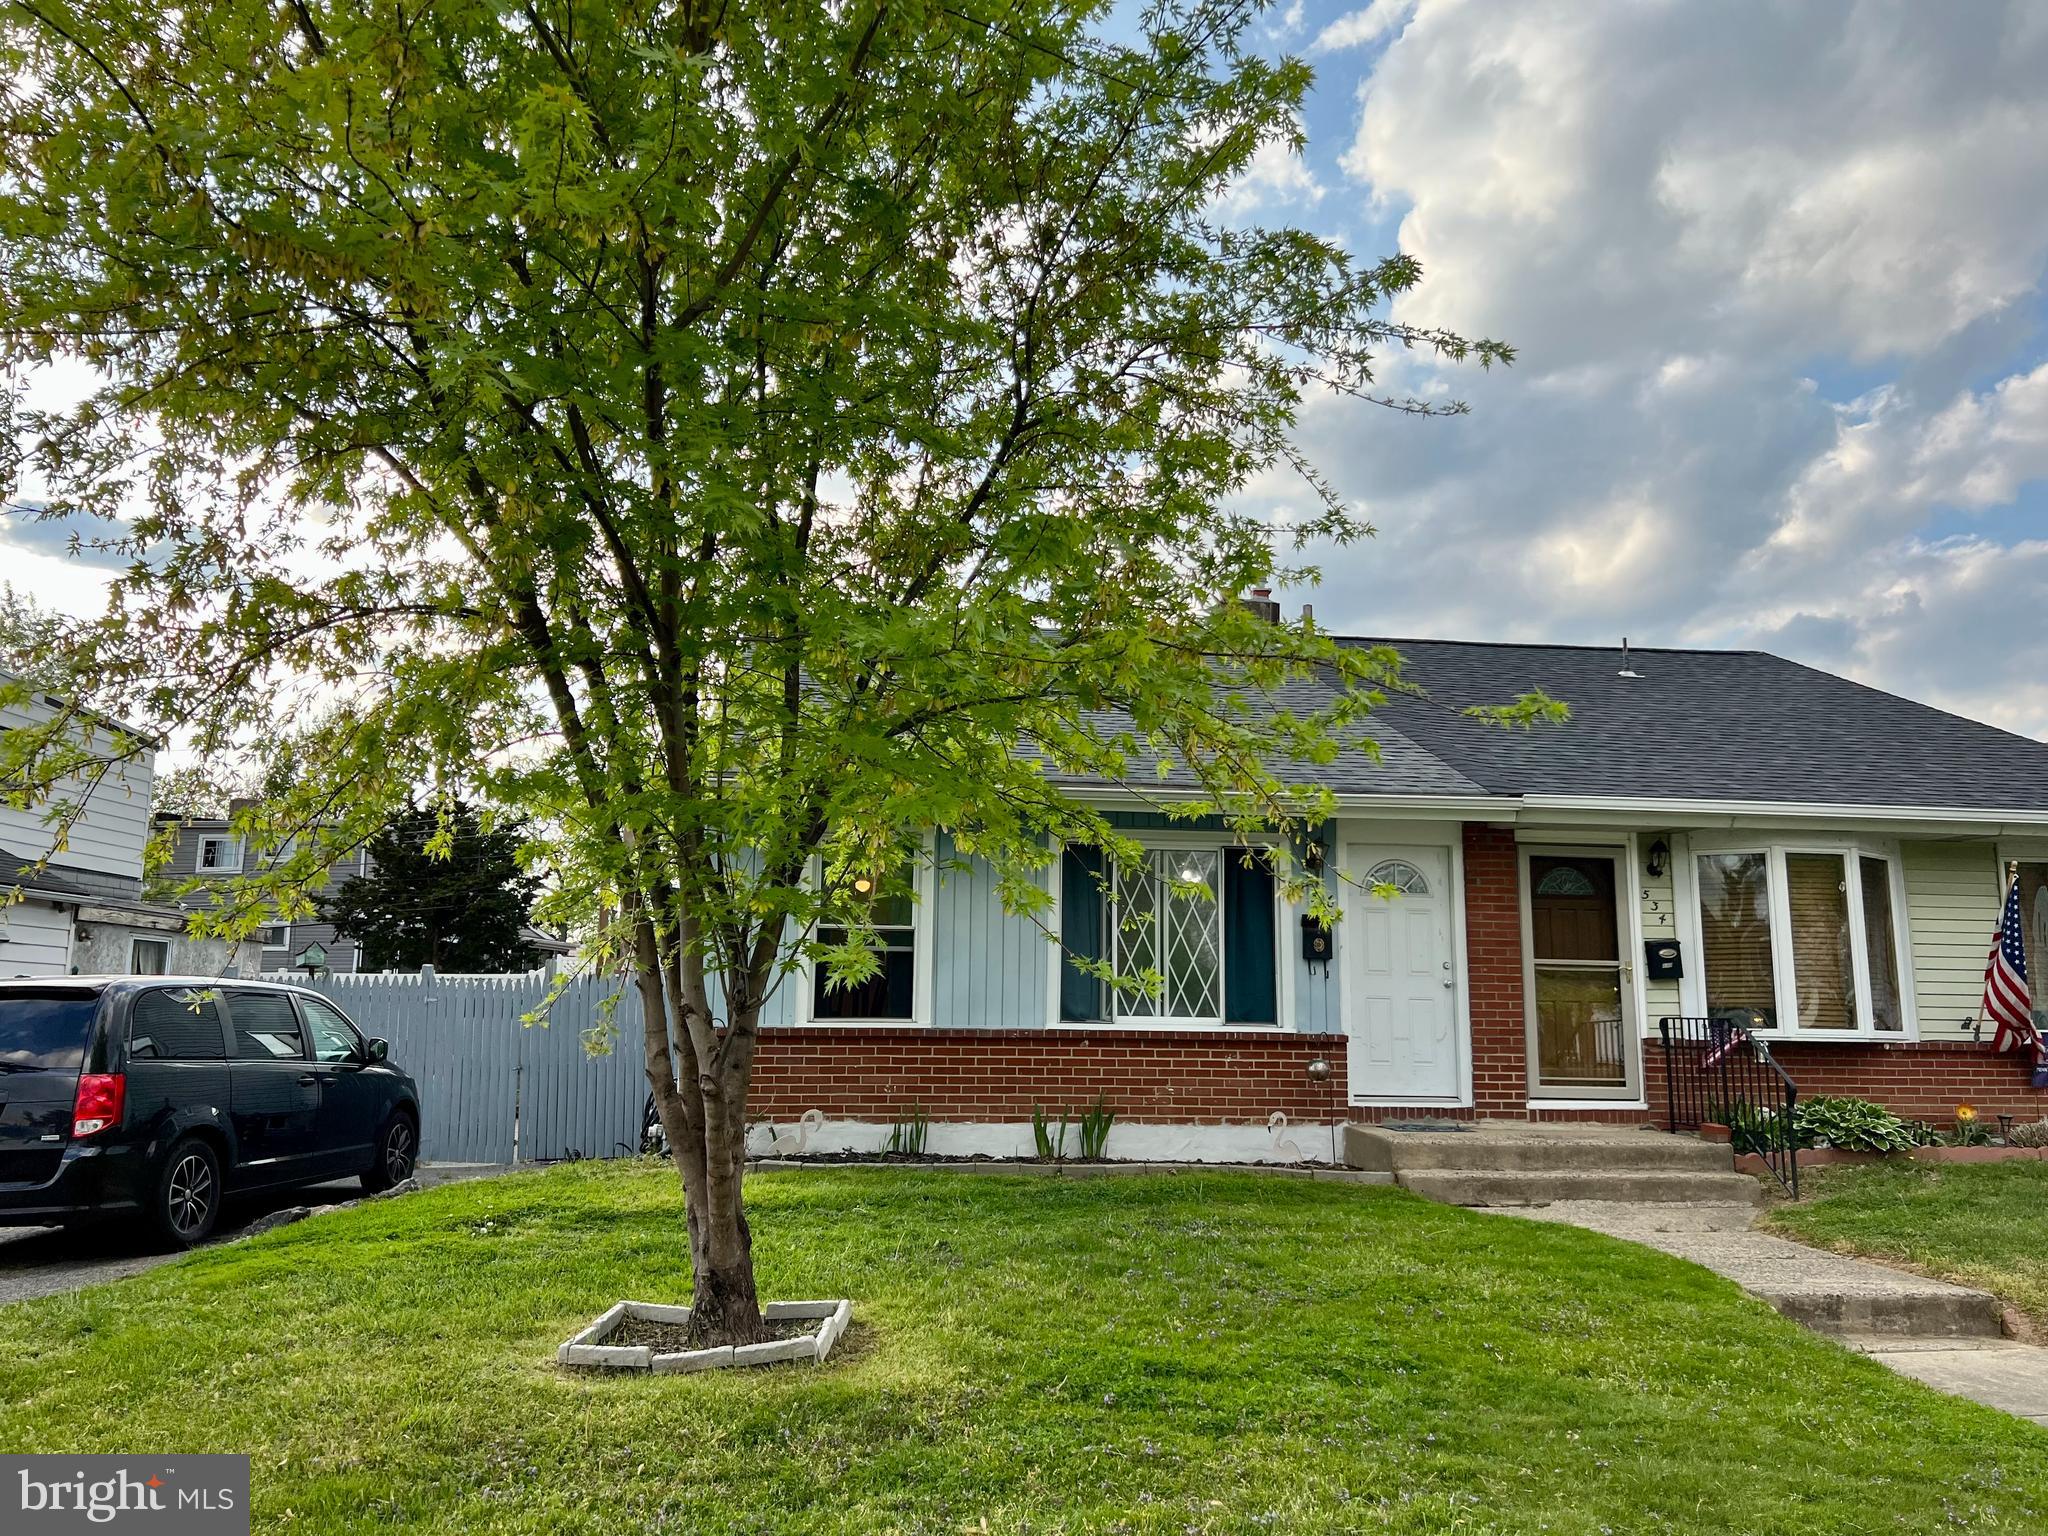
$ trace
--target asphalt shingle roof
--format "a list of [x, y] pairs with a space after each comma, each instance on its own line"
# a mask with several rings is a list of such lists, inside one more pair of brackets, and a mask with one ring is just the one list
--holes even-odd
[[[1392, 645], [1405, 657], [1404, 678], [1425, 690], [1422, 697], [1396, 695], [1374, 717], [1375, 728], [1390, 728], [1492, 793], [2048, 811], [2048, 745], [1762, 652], [1631, 649], [1630, 676], [1623, 676], [1621, 648], [1359, 639], [1355, 645]], [[1572, 707], [1571, 722], [1522, 733], [1462, 717], [1465, 705], [1506, 703], [1538, 687]]]
[[[1282, 780], [1322, 782], [1337, 793], [1396, 796], [1553, 796], [2048, 812], [2048, 745], [1762, 652], [1633, 648], [1625, 677], [1621, 648], [1347, 637], [1341, 643], [1361, 647], [1390, 646], [1404, 657], [1403, 677], [1420, 693], [1392, 693], [1365, 728], [1381, 749], [1380, 762], [1353, 748], [1326, 767], [1283, 764]], [[1468, 706], [1506, 704], [1535, 688], [1568, 704], [1571, 720], [1522, 732], [1464, 716]], [[1330, 701], [1328, 681], [1300, 681], [1275, 692], [1274, 705], [1306, 711]], [[1180, 771], [1159, 780], [1150, 758], [1133, 758], [1126, 782], [1184, 788], [1193, 781]], [[1119, 727], [1118, 717], [1103, 714], [1094, 724], [1106, 733]]]

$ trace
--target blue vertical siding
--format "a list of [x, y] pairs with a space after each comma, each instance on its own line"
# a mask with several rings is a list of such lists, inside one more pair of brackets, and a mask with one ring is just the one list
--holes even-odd
[[[1048, 941], [1037, 922], [1003, 910], [993, 869], [978, 857], [966, 859], [964, 868], [950, 834], [941, 832], [936, 839], [937, 870], [927, 934], [931, 949], [931, 1023], [938, 1028], [1043, 1029], [1051, 1013], [1048, 989], [1051, 964]], [[1277, 953], [1280, 973], [1291, 978], [1295, 1003], [1286, 1024], [1303, 1033], [1336, 1033], [1341, 1028], [1339, 991], [1345, 933], [1340, 929], [1330, 974], [1311, 973], [1301, 954], [1299, 910], [1289, 907], [1278, 913]], [[1108, 819], [1122, 831], [1221, 830], [1220, 819], [1174, 822], [1155, 812], [1113, 812]], [[782, 978], [763, 1015], [765, 1025], [794, 1024], [801, 1016], [801, 973]], [[1334, 874], [1324, 878], [1334, 890]]]
[[933, 1023], [941, 1028], [1042, 1028], [1048, 1019], [1049, 942], [1038, 922], [1003, 910], [993, 869], [979, 857], [968, 859], [964, 868], [951, 867], [960, 857], [949, 834], [939, 834], [937, 852], [939, 863], [931, 932], [933, 945]]
[[[1342, 950], [1352, 930], [1347, 923], [1336, 924], [1329, 966], [1317, 965], [1312, 972], [1302, 953], [1300, 920], [1301, 908], [1289, 908], [1283, 915], [1281, 942], [1283, 949], [1283, 966], [1290, 967], [1294, 976], [1295, 996], [1293, 1027], [1301, 1033], [1329, 1034], [1342, 1031], [1340, 988], [1344, 971]], [[1337, 891], [1334, 872], [1335, 850], [1326, 843], [1324, 883], [1327, 890]]]

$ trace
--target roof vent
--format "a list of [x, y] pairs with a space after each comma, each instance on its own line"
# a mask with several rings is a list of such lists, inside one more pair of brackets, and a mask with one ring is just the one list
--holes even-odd
[[1622, 642], [1622, 664], [1617, 675], [1624, 678], [1640, 678], [1641, 674], [1633, 669], [1630, 653], [1628, 638], [1624, 636]]

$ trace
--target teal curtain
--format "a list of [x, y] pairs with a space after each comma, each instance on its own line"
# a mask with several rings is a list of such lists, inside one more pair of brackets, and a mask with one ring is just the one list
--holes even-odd
[[1234, 1024], [1273, 1024], [1278, 1023], [1274, 875], [1262, 857], [1247, 867], [1241, 850], [1225, 849], [1223, 922], [1226, 966], [1225, 1021]]
[[1072, 965], [1070, 957], [1075, 954], [1094, 961], [1102, 958], [1104, 945], [1102, 889], [1103, 855], [1099, 849], [1070, 847], [1063, 852], [1061, 863], [1061, 897], [1062, 937], [1067, 953], [1061, 965], [1060, 1016], [1063, 1021], [1088, 1022], [1102, 1019], [1101, 982]]

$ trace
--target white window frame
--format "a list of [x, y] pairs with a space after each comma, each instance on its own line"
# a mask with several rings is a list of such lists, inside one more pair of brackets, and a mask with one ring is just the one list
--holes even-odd
[[[199, 874], [238, 874], [243, 870], [244, 857], [241, 837], [231, 833], [207, 833], [200, 836], [195, 866]], [[218, 844], [233, 853], [232, 863], [224, 859], [220, 862], [209, 864], [207, 860], [208, 847]]]
[[[1716, 836], [1693, 833], [1685, 856], [1689, 861], [1715, 854], [1760, 854], [1766, 857], [1773, 978], [1779, 1027], [1756, 1032], [1763, 1039], [1865, 1044], [1914, 1042], [1919, 1039], [1903, 859], [1897, 841], [1826, 834], [1733, 835]], [[1797, 971], [1793, 950], [1786, 856], [1790, 853], [1841, 856], [1844, 866], [1857, 1023], [1854, 1029], [1809, 1028], [1798, 1025]], [[1860, 862], [1865, 857], [1881, 860], [1887, 868], [1902, 1029], [1889, 1031], [1876, 1028]], [[1707, 967], [1697, 863], [1687, 863], [1687, 889], [1679, 902], [1682, 942], [1692, 959], [1681, 985], [1682, 1006], [1689, 1015], [1707, 1013]]]
[[[269, 949], [281, 949], [289, 953], [292, 947], [291, 938], [293, 924], [287, 923], [266, 923], [263, 928], [262, 947]], [[273, 942], [268, 936], [272, 930], [281, 930], [282, 937]]]
[[[134, 935], [130, 940], [129, 973], [133, 975], [146, 975], [159, 976], [171, 974], [171, 947], [168, 939]], [[144, 944], [158, 945], [162, 951], [162, 969], [145, 973], [137, 969], [137, 949]]]
[[[933, 1023], [934, 914], [936, 893], [936, 867], [934, 838], [925, 836], [912, 883], [913, 993], [912, 1012], [910, 1018], [815, 1017], [815, 960], [806, 953], [800, 969], [801, 991], [793, 1016], [804, 1026], [863, 1028], [930, 1028]], [[814, 857], [806, 875], [815, 891], [823, 881], [822, 861]]]
[[[1219, 889], [1214, 899], [1219, 929], [1219, 1017], [1215, 1019], [1165, 1017], [1118, 1018], [1111, 1000], [1107, 1018], [1097, 1021], [1066, 1020], [1060, 1016], [1060, 987], [1066, 951], [1057, 943], [1049, 943], [1047, 1029], [1087, 1032], [1299, 1032], [1291, 966], [1300, 962], [1288, 945], [1290, 909], [1276, 883], [1274, 905], [1275, 1023], [1227, 1022], [1227, 935], [1221, 935], [1224, 893]], [[1243, 854], [1246, 848], [1227, 832], [1117, 829], [1148, 853], [1157, 850], [1218, 851], [1224, 861]], [[1064, 934], [1060, 871], [1066, 844], [1057, 844], [1048, 876], [1053, 900], [1049, 921], [1052, 935]], [[1104, 895], [1105, 943], [1111, 942], [1108, 925], [1113, 921], [1112, 902]], [[1219, 880], [1227, 865], [1219, 862]]]

